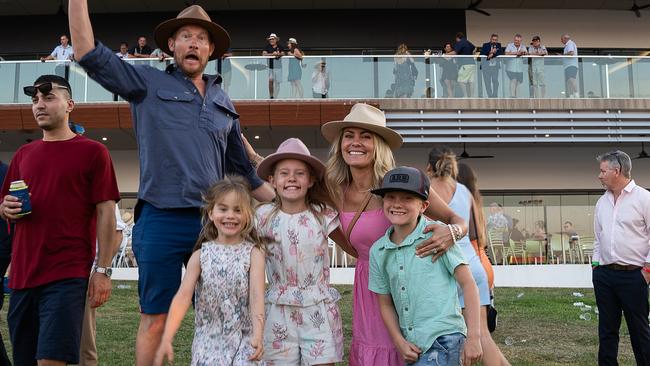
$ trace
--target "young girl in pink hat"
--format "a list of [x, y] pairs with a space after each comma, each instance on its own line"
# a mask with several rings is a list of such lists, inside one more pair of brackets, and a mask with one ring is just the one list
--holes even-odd
[[328, 204], [329, 200], [323, 185], [324, 164], [311, 155], [307, 147], [298, 139], [292, 138], [283, 142], [275, 153], [268, 156], [260, 163], [257, 172], [260, 177], [269, 181], [277, 193], [273, 203], [259, 205], [256, 215], [259, 234], [269, 239], [266, 256], [266, 272], [269, 283], [265, 298], [267, 315], [264, 334], [265, 359], [268, 365], [332, 365], [343, 360], [343, 339], [342, 322], [337, 303], [341, 296], [329, 283], [328, 236], [345, 247], [346, 242], [341, 231], [337, 212]]

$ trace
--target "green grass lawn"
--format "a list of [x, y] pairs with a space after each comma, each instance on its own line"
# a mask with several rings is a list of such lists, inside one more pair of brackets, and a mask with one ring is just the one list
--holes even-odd
[[[525, 289], [497, 288], [496, 293], [496, 306], [499, 312], [499, 324], [493, 337], [509, 361], [514, 365], [596, 365], [598, 340], [596, 315], [592, 309], [590, 322], [580, 319], [581, 310], [573, 306], [574, 302], [581, 301], [596, 308], [593, 290], [578, 290], [586, 296], [578, 299], [572, 295], [575, 289]], [[138, 311], [137, 284], [133, 282], [119, 282], [115, 281], [111, 301], [99, 310], [97, 316], [97, 339], [100, 365], [133, 365], [135, 336], [139, 319]], [[193, 326], [193, 314], [190, 310], [174, 344], [176, 352], [176, 365], [189, 365]], [[351, 320], [352, 290], [351, 286], [336, 286], [342, 294], [340, 307], [343, 318], [346, 346], [347, 351], [351, 337]], [[626, 328], [623, 326], [621, 333], [621, 343], [619, 351], [619, 364], [624, 365], [633, 365], [634, 360]], [[9, 350], [6, 322], [6, 304], [3, 310], [0, 330]], [[511, 345], [505, 345], [506, 338], [510, 338], [515, 342]], [[131, 288], [118, 288], [118, 285], [125, 285]]]

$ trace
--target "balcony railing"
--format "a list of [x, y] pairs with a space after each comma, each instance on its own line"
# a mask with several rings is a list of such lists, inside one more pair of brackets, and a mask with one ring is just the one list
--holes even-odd
[[[276, 99], [313, 99], [322, 97], [313, 93], [314, 76], [321, 71], [321, 64], [328, 81], [327, 98], [345, 99], [392, 98], [488, 98], [484, 82], [485, 60], [475, 56], [427, 56], [307, 56], [300, 61], [289, 55], [276, 60], [266, 57], [236, 57], [210, 62], [205, 73], [222, 72], [225, 88], [233, 100], [269, 100], [269, 77], [272, 73], [280, 83]], [[604, 56], [567, 57], [563, 56], [500, 56], [495, 62], [500, 66], [497, 77], [499, 84], [495, 98], [512, 98], [510, 75], [516, 77], [520, 71], [521, 83], [517, 85], [516, 97], [545, 99], [574, 97], [581, 98], [650, 98], [650, 57]], [[104, 102], [115, 101], [119, 98], [107, 91], [87, 76], [81, 67], [75, 63], [58, 61], [6, 61], [0, 63], [0, 103], [29, 103], [29, 98], [22, 93], [22, 87], [31, 84], [41, 74], [57, 74], [67, 77], [73, 88], [76, 102]], [[565, 70], [567, 63], [577, 66], [577, 93], [567, 93]], [[471, 83], [468, 93], [466, 85], [454, 80], [458, 65], [471, 65], [467, 70]], [[163, 70], [172, 60], [134, 59], [125, 62], [149, 65]], [[532, 86], [531, 80], [539, 76], [542, 71], [544, 88]], [[451, 88], [443, 81], [443, 77], [450, 79]], [[292, 82], [288, 80], [290, 76], [297, 79]], [[269, 67], [273, 62], [273, 72]]]

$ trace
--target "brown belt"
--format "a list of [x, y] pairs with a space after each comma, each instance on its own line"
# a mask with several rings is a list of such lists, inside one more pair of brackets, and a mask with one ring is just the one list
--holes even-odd
[[629, 271], [640, 270], [641, 268], [640, 266], [630, 265], [610, 264], [606, 265], [603, 266], [613, 270], [620, 271]]

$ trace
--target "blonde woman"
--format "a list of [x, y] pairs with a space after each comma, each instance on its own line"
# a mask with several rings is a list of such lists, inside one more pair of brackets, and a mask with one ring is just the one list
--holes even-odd
[[418, 75], [417, 69], [413, 59], [405, 44], [399, 44], [394, 60], [394, 67], [393, 72], [395, 76], [394, 87], [394, 97], [399, 98], [404, 97], [409, 98], [412, 96], [414, 89], [415, 81]]
[[291, 98], [303, 98], [303, 94], [304, 94], [301, 80], [302, 76], [302, 61], [304, 54], [299, 47], [296, 38], [289, 38], [289, 40], [287, 43], [287, 52], [289, 56], [293, 56], [289, 61], [289, 71], [288, 80], [291, 84]]
[[[455, 153], [449, 147], [441, 146], [431, 150], [429, 154], [427, 169], [432, 189], [437, 192], [442, 200], [448, 204], [451, 209], [469, 222], [474, 200], [471, 192], [466, 186], [456, 181], [458, 174], [458, 166]], [[483, 350], [483, 365], [489, 366], [498, 365], [509, 366], [509, 364], [490, 335], [487, 322], [487, 310], [490, 304], [490, 293], [487, 275], [480, 258], [470, 241], [469, 235], [465, 235], [457, 242], [469, 263], [472, 274], [479, 290], [479, 298], [481, 307], [480, 318], [481, 323], [480, 334], [481, 346]], [[465, 314], [463, 295], [459, 293], [461, 305]]]
[[[328, 189], [339, 212], [342, 228], [358, 255], [355, 271], [353, 311], [352, 342], [349, 354], [349, 365], [354, 366], [384, 365], [388, 366], [405, 365], [398, 349], [401, 345], [394, 345], [385, 327], [380, 313], [377, 296], [368, 290], [369, 275], [368, 271], [369, 249], [375, 241], [384, 235], [390, 224], [383, 213], [381, 197], [370, 194], [370, 190], [379, 187], [383, 177], [395, 164], [392, 151], [398, 149], [402, 143], [402, 138], [398, 133], [386, 127], [386, 121], [383, 111], [369, 105], [361, 103], [354, 105], [343, 121], [331, 121], [322, 126], [322, 134], [332, 145], [326, 171]], [[453, 244], [452, 231], [460, 235], [466, 235], [465, 221], [456, 214], [432, 191], [430, 197], [431, 204], [426, 212], [427, 216], [452, 225], [432, 225], [426, 229], [434, 234], [417, 249], [416, 253], [421, 256], [432, 255], [433, 261]], [[408, 291], [406, 283], [404, 290]]]

